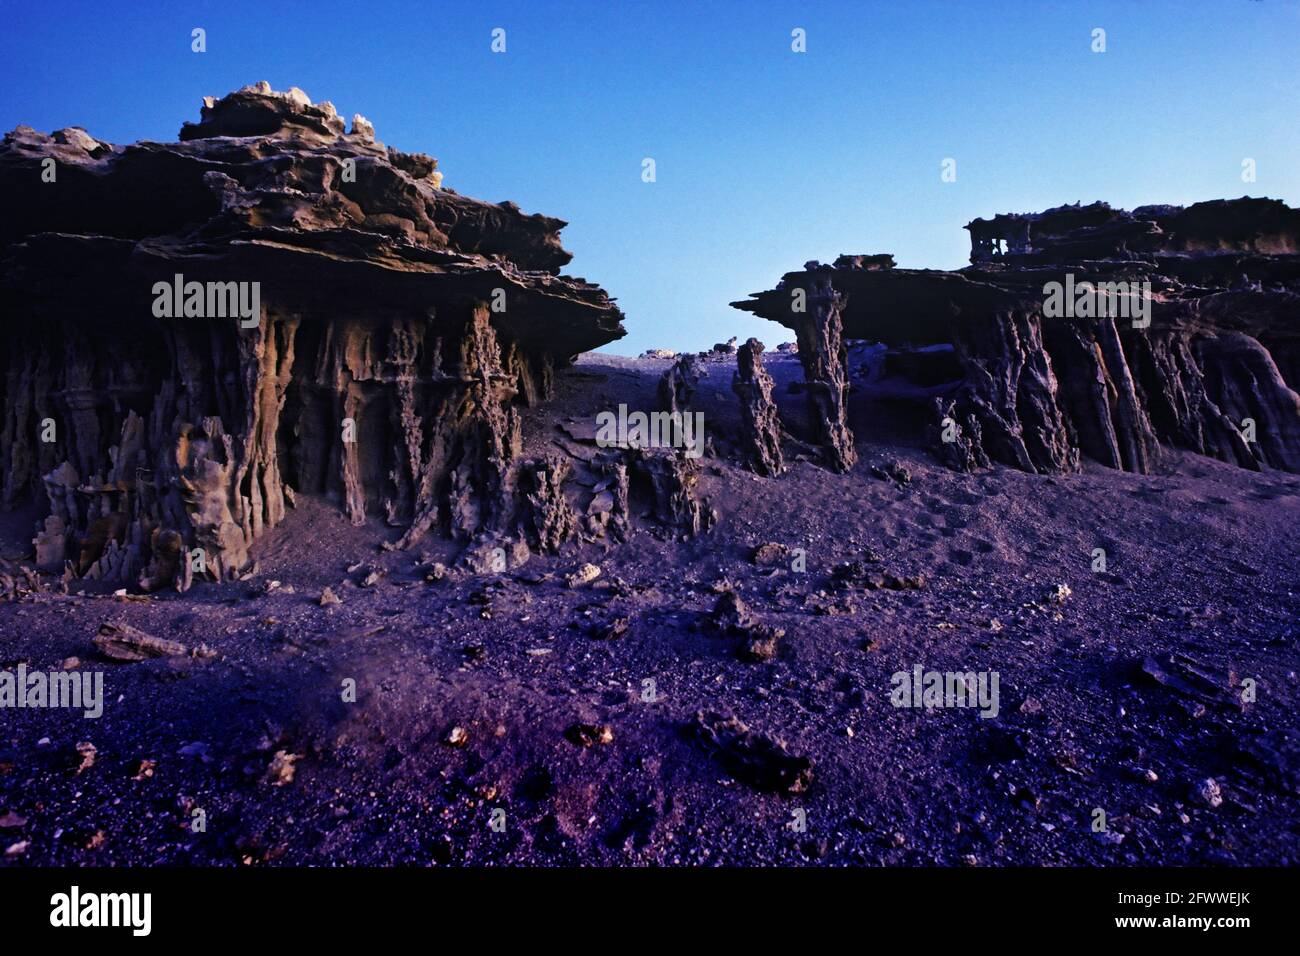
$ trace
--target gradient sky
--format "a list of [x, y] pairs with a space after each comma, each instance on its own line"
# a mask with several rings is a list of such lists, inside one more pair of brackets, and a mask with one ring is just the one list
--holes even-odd
[[[0, 130], [24, 123], [46, 131], [75, 124], [110, 142], [175, 139], [182, 120], [197, 120], [200, 100], [263, 79], [369, 117], [383, 143], [438, 156], [446, 184], [465, 194], [565, 218], [564, 244], [576, 256], [566, 271], [598, 282], [619, 299], [630, 334], [605, 350], [631, 355], [650, 347], [698, 350], [729, 337], [757, 335], [771, 345], [790, 337], [783, 329], [728, 308], [728, 302], [773, 285], [783, 272], [842, 253], [892, 252], [905, 267], [960, 268], [969, 253], [964, 223], [979, 216], [1101, 199], [1122, 207], [1253, 195], [1300, 203], [1300, 6], [1295, 0], [1154, 0], [1114, 2], [951, 0], [928, 2], [606, 0], [602, 2], [241, 2], [0, 2]], [[207, 53], [191, 53], [190, 30], [207, 30]], [[507, 30], [507, 53], [489, 50], [494, 27]], [[793, 28], [807, 30], [807, 53], [791, 52]], [[1091, 52], [1091, 31], [1106, 29], [1107, 53]], [[641, 182], [644, 157], [656, 159], [657, 183]], [[957, 182], [941, 182], [941, 161], [957, 160]], [[1256, 160], [1257, 182], [1242, 182], [1242, 159]]]

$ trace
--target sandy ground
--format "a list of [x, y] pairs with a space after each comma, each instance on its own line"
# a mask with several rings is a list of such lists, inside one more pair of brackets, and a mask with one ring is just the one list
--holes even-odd
[[[69, 864], [809, 864], [832, 865], [1286, 864], [1300, 861], [1300, 732], [1296, 727], [1300, 625], [1300, 475], [1248, 472], [1200, 457], [1167, 451], [1159, 475], [1136, 476], [1087, 465], [1081, 474], [1046, 478], [999, 468], [966, 477], [943, 469], [921, 447], [921, 419], [914, 407], [856, 396], [850, 412], [862, 459], [851, 475], [835, 476], [805, 460], [780, 479], [757, 479], [732, 463], [738, 422], [729, 359], [716, 359], [696, 401], [720, 457], [705, 460], [702, 488], [721, 518], [713, 533], [683, 543], [646, 525], [625, 546], [586, 546], [495, 575], [426, 581], [431, 562], [453, 560], [456, 547], [434, 541], [410, 554], [380, 551], [399, 532], [376, 522], [355, 530], [327, 502], [306, 500], [258, 546], [259, 572], [247, 581], [128, 601], [91, 589], [0, 604], [0, 668], [103, 670], [107, 700], [100, 720], [66, 710], [0, 709], [0, 865]], [[624, 403], [649, 409], [665, 361], [590, 355], [559, 379], [557, 401], [527, 415], [530, 454], [572, 443], [556, 426]], [[893, 673], [922, 669], [998, 674], [999, 715], [984, 719], [977, 708], [897, 708], [890, 701]], [[90, 641], [103, 621], [122, 622], [215, 655], [115, 664], [101, 661]], [[785, 629], [775, 661], [748, 662], [710, 613], [728, 581], [763, 622]], [[802, 409], [797, 358], [769, 354], [783, 412], [797, 433]], [[857, 559], [879, 574], [925, 579], [919, 589], [874, 588], [833, 575], [837, 564]], [[31, 514], [4, 517], [0, 553], [13, 560], [30, 551]], [[732, 715], [751, 730], [738, 746], [716, 749], [698, 731], [699, 712], [715, 730]], [[770, 541], [805, 553], [806, 569], [753, 563], [753, 548]], [[764, 789], [765, 770], [805, 757], [804, 787]], [[603, 570], [594, 584], [570, 589], [563, 576], [588, 560]], [[907, 470], [907, 482], [872, 474], [887, 463]], [[1093, 549], [1106, 550], [1107, 570], [1093, 571]], [[325, 585], [343, 602], [319, 606]]]

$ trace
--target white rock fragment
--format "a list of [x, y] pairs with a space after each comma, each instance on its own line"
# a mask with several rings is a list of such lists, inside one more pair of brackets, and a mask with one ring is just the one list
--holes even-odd
[[596, 580], [601, 574], [600, 566], [590, 563], [584, 563], [566, 577], [566, 582], [570, 588], [577, 588]]
[[375, 138], [375, 131], [373, 125], [365, 117], [358, 113], [353, 115], [350, 135], [358, 136], [365, 141], [369, 142], [373, 142]]
[[284, 95], [285, 99], [297, 108], [302, 109], [312, 105], [310, 98], [302, 89], [295, 86], [290, 88]]

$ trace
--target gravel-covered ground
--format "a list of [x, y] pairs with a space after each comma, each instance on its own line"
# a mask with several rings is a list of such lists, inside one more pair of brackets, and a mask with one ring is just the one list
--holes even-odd
[[[1045, 478], [1000, 468], [968, 476], [941, 469], [921, 447], [921, 417], [907, 405], [860, 393], [850, 410], [862, 461], [842, 477], [802, 460], [780, 479], [758, 479], [733, 464], [737, 421], [729, 358], [715, 358], [697, 400], [718, 456], [705, 459], [701, 489], [719, 515], [711, 534], [678, 542], [646, 520], [627, 544], [534, 558], [501, 574], [428, 580], [435, 562], [454, 565], [456, 546], [435, 541], [412, 554], [380, 550], [400, 533], [377, 522], [355, 530], [326, 502], [305, 499], [259, 546], [259, 571], [245, 581], [139, 598], [45, 577], [42, 591], [0, 606], [0, 669], [103, 671], [103, 717], [56, 709], [0, 709], [0, 848], [4, 865], [686, 864], [959, 865], [1289, 864], [1300, 858], [1300, 676], [1300, 476], [1253, 472], [1167, 450], [1160, 473], [1144, 477], [1087, 465], [1081, 474]], [[590, 355], [559, 379], [557, 401], [528, 415], [529, 452], [581, 448], [559, 427], [624, 403], [648, 408], [665, 361]], [[892, 674], [921, 669], [998, 675], [997, 716], [974, 707], [904, 708], [891, 704]], [[132, 663], [105, 662], [90, 641], [104, 622], [122, 623], [203, 653]], [[773, 661], [749, 660], [713, 613], [728, 586], [760, 622], [784, 630]], [[768, 353], [784, 415], [798, 423], [797, 358]], [[2, 553], [12, 574], [30, 551], [31, 514], [6, 517]], [[587, 561], [601, 568], [594, 582], [571, 588], [565, 576]], [[342, 603], [320, 606], [326, 586]]]

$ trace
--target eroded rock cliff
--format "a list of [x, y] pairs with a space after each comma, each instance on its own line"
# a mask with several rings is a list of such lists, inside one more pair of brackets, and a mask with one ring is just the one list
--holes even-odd
[[[837, 337], [884, 343], [896, 357], [915, 362], [937, 347], [951, 349], [961, 368], [940, 396], [929, 392], [937, 454], [955, 467], [976, 467], [987, 458], [1030, 471], [1059, 472], [1076, 468], [1082, 454], [1111, 467], [1145, 473], [1154, 468], [1162, 443], [1247, 466], [1300, 472], [1300, 210], [1270, 199], [1202, 202], [1189, 207], [1149, 206], [1125, 212], [1101, 203], [1060, 207], [1040, 214], [1002, 216], [971, 222], [972, 266], [955, 272], [896, 269], [891, 256], [842, 256], [831, 266], [814, 262], [783, 277], [776, 288], [732, 305], [795, 329], [815, 402], [814, 438], [826, 446], [831, 465], [842, 467], [840, 429], [848, 427], [840, 404], [826, 402], [828, 372], [837, 366]], [[833, 317], [826, 313], [827, 289], [841, 302]]]
[[622, 336], [621, 314], [601, 288], [558, 271], [571, 258], [559, 243], [562, 221], [462, 196], [445, 187], [432, 157], [385, 147], [364, 117], [354, 116], [349, 131], [330, 103], [313, 104], [300, 90], [277, 93], [264, 83], [204, 103], [199, 123], [185, 123], [178, 142], [112, 146], [75, 127], [47, 135], [20, 126], [0, 144], [0, 305], [3, 309], [0, 493], [6, 506], [44, 500], [36, 546], [43, 566], [153, 588], [246, 571], [252, 540], [281, 519], [297, 493], [331, 495], [356, 524], [375, 514], [406, 528], [404, 544], [435, 530], [464, 538], [525, 526], [545, 549], [574, 530], [575, 519], [548, 505], [564, 477], [563, 465], [531, 463], [520, 484], [520, 407], [548, 397], [554, 371], [578, 354]]

